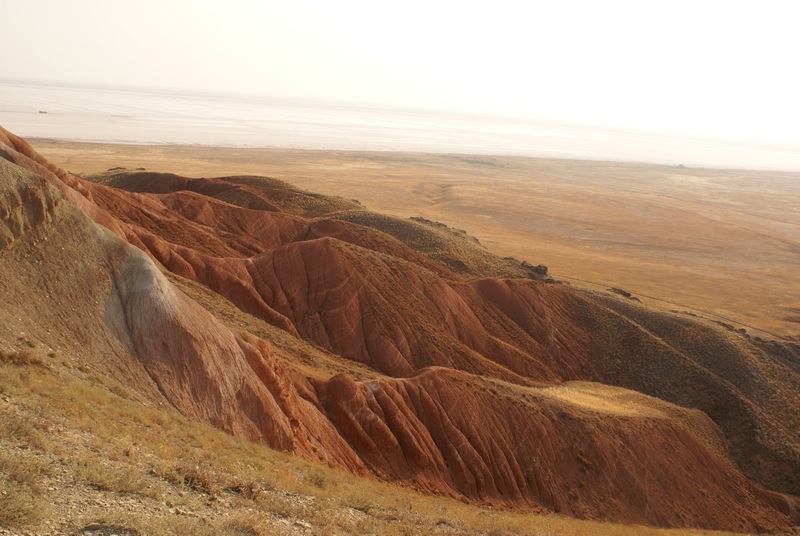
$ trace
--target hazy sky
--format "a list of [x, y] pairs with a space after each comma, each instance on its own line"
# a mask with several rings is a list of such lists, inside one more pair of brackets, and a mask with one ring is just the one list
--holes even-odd
[[257, 94], [381, 104], [483, 113], [789, 144], [800, 143], [799, 5], [792, 1], [537, 1], [489, 2], [414, 0], [399, 2], [339, 0], [330, 1], [156, 0], [27, 0], [5, 3], [0, 41], [3, 54], [1, 78]]

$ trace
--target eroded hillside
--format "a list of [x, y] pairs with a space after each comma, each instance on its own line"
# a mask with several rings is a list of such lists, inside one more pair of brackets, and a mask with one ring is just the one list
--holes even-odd
[[1, 130], [3, 235], [0, 239], [0, 290], [6, 302], [0, 325], [0, 343], [14, 341], [23, 333], [51, 349], [79, 353], [88, 366], [127, 387], [143, 402], [173, 406], [190, 419], [347, 471], [484, 504], [546, 509], [581, 518], [654, 525], [754, 531], [784, 529], [797, 522], [800, 464], [799, 400], [800, 354], [796, 345], [752, 340], [737, 332], [688, 316], [657, 313], [622, 297], [559, 285], [531, 265], [496, 258], [464, 234], [424, 221], [399, 221], [370, 213], [355, 202], [312, 194], [273, 179], [254, 177], [191, 179], [168, 174], [121, 170], [79, 179], [49, 163], [21, 139]]

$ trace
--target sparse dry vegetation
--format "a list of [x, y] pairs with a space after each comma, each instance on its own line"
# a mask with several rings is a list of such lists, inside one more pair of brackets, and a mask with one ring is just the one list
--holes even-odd
[[[152, 473], [156, 476], [161, 478], [174, 485], [206, 494], [210, 496], [216, 496], [221, 492], [221, 488], [218, 483], [220, 479], [215, 476], [210, 468], [196, 464], [182, 462], [178, 464], [166, 467], [153, 468]], [[233, 489], [236, 485], [230, 487]]]
[[23, 350], [21, 351], [15, 351], [7, 352], [0, 349], [0, 362], [10, 364], [17, 366], [31, 366], [46, 367], [45, 361], [31, 352]]
[[157, 487], [143, 475], [141, 469], [134, 467], [123, 466], [114, 463], [109, 459], [87, 455], [73, 462], [74, 472], [76, 482], [93, 486], [100, 490], [121, 493], [137, 495], [159, 499], [161, 495]]
[[37, 492], [26, 485], [16, 482], [0, 472], [0, 527], [10, 527], [33, 526], [42, 520], [47, 514], [46, 504], [41, 493]]

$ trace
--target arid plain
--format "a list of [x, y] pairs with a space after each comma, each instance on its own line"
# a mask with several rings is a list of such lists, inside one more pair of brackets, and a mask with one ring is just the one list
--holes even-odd
[[800, 173], [706, 169], [627, 163], [489, 156], [359, 152], [165, 145], [154, 146], [103, 144], [34, 139], [38, 151], [54, 163], [74, 173], [99, 172], [116, 166], [171, 172], [193, 177], [253, 174], [275, 177], [312, 191], [357, 200], [370, 209], [400, 217], [421, 216], [468, 232], [494, 253], [548, 266], [553, 277], [577, 286], [624, 289], [648, 305], [666, 310], [684, 311], [742, 328], [755, 336], [800, 340]]

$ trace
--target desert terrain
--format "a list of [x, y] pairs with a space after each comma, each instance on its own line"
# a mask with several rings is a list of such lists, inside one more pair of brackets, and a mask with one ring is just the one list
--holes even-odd
[[465, 230], [494, 253], [548, 266], [552, 276], [575, 285], [601, 289], [616, 287], [629, 292], [650, 306], [665, 310], [686, 311], [744, 329], [756, 337], [800, 339], [800, 173], [686, 168], [643, 164], [511, 157], [329, 151], [165, 145], [149, 146], [82, 143], [36, 139], [33, 143], [55, 163], [75, 173], [93, 173], [119, 166], [171, 172], [193, 177], [251, 174], [271, 176], [319, 193], [359, 200], [366, 208], [399, 217], [419, 216]]
[[[770, 315], [797, 306], [792, 256], [793, 175], [699, 171], [655, 166], [491, 157], [94, 145], [27, 141], [0, 127], [0, 407], [0, 529], [8, 533], [153, 534], [618, 534], [704, 531], [794, 533], [800, 523], [800, 351], [792, 319]], [[774, 293], [740, 310], [732, 306], [767, 289]], [[675, 194], [674, 181], [689, 181], [691, 194]], [[732, 292], [719, 298], [702, 284]]]

